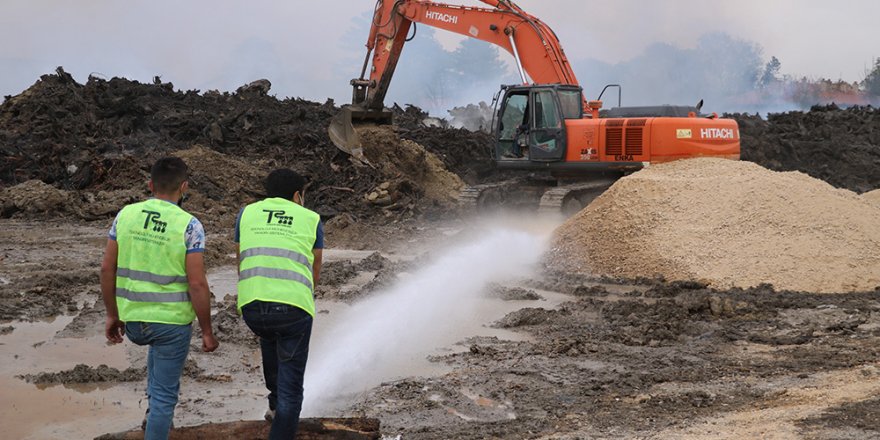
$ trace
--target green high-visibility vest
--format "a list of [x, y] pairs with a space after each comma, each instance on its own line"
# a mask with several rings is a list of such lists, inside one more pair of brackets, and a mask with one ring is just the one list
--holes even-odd
[[316, 231], [320, 218], [318, 214], [291, 201], [280, 198], [270, 198], [245, 206], [239, 224], [240, 260], [237, 304], [239, 312], [244, 305], [256, 300], [281, 303], [299, 307], [314, 316], [315, 312], [312, 265], [314, 260], [313, 249], [316, 239]]
[[118, 217], [116, 228], [116, 240], [118, 244], [118, 252], [116, 282], [116, 300], [121, 322], [135, 321], [171, 324], [190, 324], [196, 317], [189, 296], [185, 265], [186, 255], [185, 232], [193, 216], [172, 203], [155, 198], [124, 207]]

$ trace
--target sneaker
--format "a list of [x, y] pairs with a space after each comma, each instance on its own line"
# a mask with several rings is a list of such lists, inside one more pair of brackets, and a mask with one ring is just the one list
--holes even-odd
[[[147, 418], [149, 414], [149, 408], [147, 408], [141, 425], [141, 430], [145, 431], [147, 422]], [[170, 429], [174, 429], [174, 424], [173, 419], [170, 425]]]
[[265, 420], [269, 422], [272, 422], [274, 418], [275, 414], [275, 410], [271, 409], [268, 409], [264, 415]]

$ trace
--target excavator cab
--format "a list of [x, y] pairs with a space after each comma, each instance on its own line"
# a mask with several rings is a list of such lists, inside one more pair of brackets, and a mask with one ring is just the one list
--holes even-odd
[[565, 119], [579, 119], [583, 117], [582, 90], [575, 86], [548, 85], [538, 86], [504, 86], [502, 90], [504, 94], [495, 117], [494, 131], [495, 137], [495, 157], [498, 162], [513, 165], [519, 162], [552, 162], [564, 160], [567, 144]]

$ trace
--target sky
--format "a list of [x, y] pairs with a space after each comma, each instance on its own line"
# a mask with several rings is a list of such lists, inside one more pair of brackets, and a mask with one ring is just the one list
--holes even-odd
[[[18, 94], [42, 75], [62, 66], [82, 83], [92, 74], [106, 78], [120, 76], [149, 82], [155, 74], [183, 89], [232, 90], [255, 79], [268, 78], [273, 82], [273, 93], [280, 97], [301, 97], [321, 102], [329, 96], [341, 104], [350, 98], [349, 80], [359, 73], [366, 35], [359, 35], [375, 2], [371, 0], [300, 1], [162, 0], [141, 1], [105, 0], [2, 0], [0, 10], [0, 95]], [[579, 60], [594, 60], [613, 65], [636, 58], [653, 44], [663, 43], [682, 48], [693, 48], [702, 34], [718, 32], [761, 45], [764, 57], [777, 56], [782, 62], [782, 74], [815, 77], [860, 81], [875, 57], [880, 57], [880, 2], [873, 0], [748, 0], [728, 1], [706, 0], [618, 0], [613, 2], [590, 0], [521, 0], [516, 3], [551, 26], [558, 35], [567, 54], [577, 69]], [[447, 50], [454, 49], [461, 38], [441, 31], [434, 35]], [[474, 0], [465, 0], [461, 4], [480, 5]], [[487, 100], [495, 90], [486, 90]]]

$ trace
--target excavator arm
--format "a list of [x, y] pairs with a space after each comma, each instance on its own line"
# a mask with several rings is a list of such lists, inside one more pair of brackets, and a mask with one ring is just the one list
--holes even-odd
[[390, 124], [391, 115], [384, 107], [384, 101], [402, 51], [414, 22], [424, 24], [495, 44], [512, 54], [516, 62], [522, 83], [578, 85], [575, 75], [555, 33], [539, 19], [527, 13], [510, 0], [479, 0], [492, 8], [451, 5], [421, 0], [377, 0], [370, 32], [366, 43], [367, 51], [360, 77], [350, 81], [353, 88], [352, 105], [344, 108], [330, 124], [329, 133], [333, 144], [364, 162], [358, 138], [351, 121], [371, 121]]
[[[577, 79], [554, 32], [540, 20], [524, 11], [510, 0], [480, 0], [494, 8], [481, 8], [450, 5], [420, 0], [378, 0], [367, 44], [368, 53], [360, 79], [354, 80], [353, 85], [363, 87], [363, 94], [356, 96], [355, 104], [362, 104], [369, 109], [380, 110], [411, 26], [415, 23], [420, 23], [491, 43], [504, 49], [514, 56], [523, 83], [578, 85]], [[367, 79], [367, 67], [372, 53], [371, 66]]]

